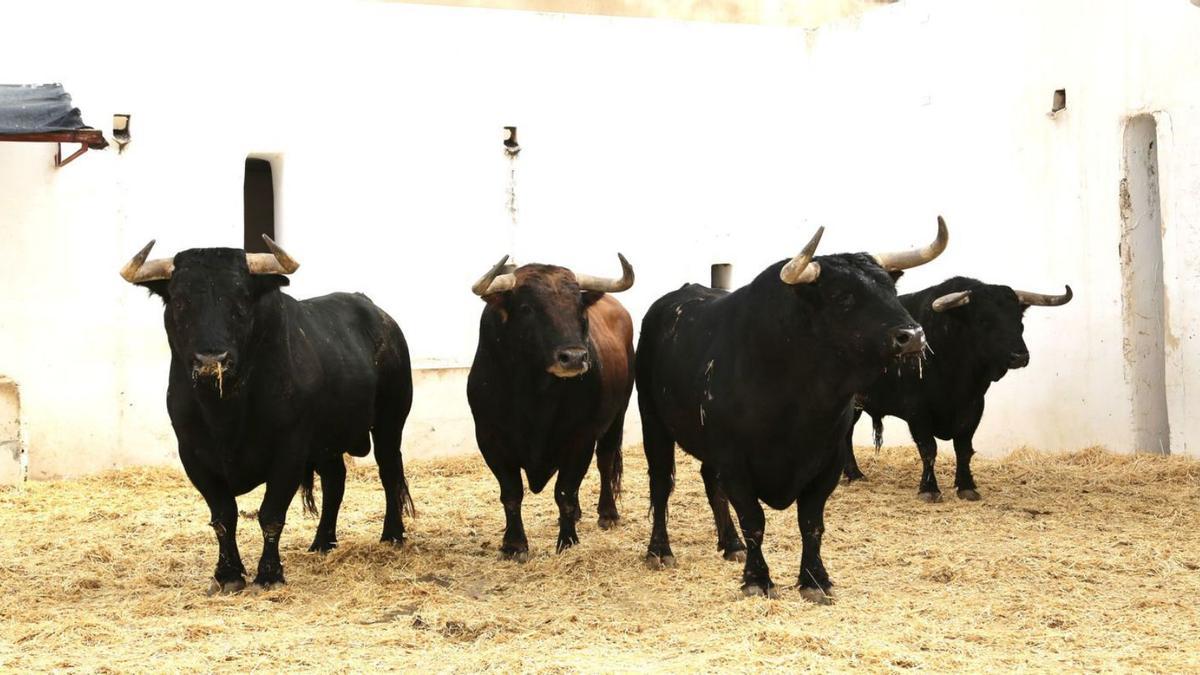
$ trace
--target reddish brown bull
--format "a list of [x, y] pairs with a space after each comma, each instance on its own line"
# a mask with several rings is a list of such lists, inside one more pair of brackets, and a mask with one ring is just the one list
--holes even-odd
[[467, 386], [480, 452], [498, 480], [507, 523], [501, 551], [505, 557], [524, 561], [530, 554], [521, 516], [523, 468], [531, 491], [539, 494], [557, 470], [555, 497], [559, 510], [558, 552], [579, 542], [575, 524], [581, 517], [577, 492], [595, 452], [600, 470], [599, 528], [608, 529], [619, 520], [615, 499], [620, 490], [622, 426], [633, 384], [633, 326], [629, 313], [609, 294], [626, 290], [633, 285], [633, 269], [621, 255], [622, 278], [608, 279], [575, 274], [565, 268], [547, 265], [529, 265], [501, 274], [507, 255], [472, 287], [487, 303], [481, 318], [479, 343]]

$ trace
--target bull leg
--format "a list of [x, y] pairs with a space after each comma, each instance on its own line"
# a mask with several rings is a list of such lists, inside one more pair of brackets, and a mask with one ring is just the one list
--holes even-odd
[[216, 534], [219, 550], [218, 559], [208, 594], [237, 592], [245, 588], [245, 568], [241, 559], [236, 540], [238, 512], [235, 496], [222, 481], [198, 469], [188, 469], [185, 461], [185, 468], [189, 477], [201, 493], [210, 510], [210, 524]]
[[519, 468], [507, 467], [502, 471], [493, 470], [500, 484], [500, 498], [505, 514], [506, 523], [504, 536], [500, 551], [504, 558], [524, 562], [530, 558], [527, 539], [524, 529], [521, 509], [524, 493], [524, 487]]
[[403, 510], [408, 509], [411, 513], [412, 507], [405, 476], [401, 450], [401, 429], [393, 422], [388, 424], [378, 425], [373, 432], [375, 444], [375, 455], [378, 467], [379, 476], [385, 495], [385, 515], [380, 542], [403, 545], [405, 529], [403, 521]]
[[972, 474], [970, 463], [975, 452], [973, 448], [973, 436], [983, 415], [983, 400], [981, 397], [976, 404], [965, 408], [959, 432], [954, 436], [953, 442], [956, 455], [956, 476], [955, 483], [957, 490], [957, 496], [961, 499], [969, 501], [976, 501], [981, 498]]
[[259, 510], [258, 519], [263, 536], [263, 547], [254, 584], [263, 588], [272, 588], [285, 583], [284, 573], [279, 552], [279, 543], [285, 524], [287, 511], [301, 483], [302, 467], [281, 467], [272, 472], [271, 478], [267, 481], [265, 494]]
[[621, 449], [625, 412], [623, 408], [597, 444], [596, 451], [597, 464], [600, 476], [600, 493], [598, 505], [598, 527], [607, 530], [617, 525], [619, 517], [615, 498], [620, 495], [623, 464]]
[[955, 484], [958, 498], [969, 501], [978, 501], [980, 497], [970, 467], [971, 459], [974, 453], [971, 437], [956, 436], [953, 441], [956, 457], [956, 473]]
[[747, 549], [741, 589], [744, 595], [773, 597], [777, 595], [774, 584], [769, 577], [769, 569], [762, 552], [762, 547], [765, 529], [765, 514], [754, 492], [750, 480], [739, 472], [735, 473], [723, 470], [720, 483], [737, 514]]
[[726, 560], [741, 562], [746, 560], [746, 547], [738, 534], [731, 517], [729, 510], [729, 502], [719, 484], [715, 468], [711, 463], [702, 463], [701, 470], [707, 496], [713, 515], [718, 537], [717, 545]]
[[318, 465], [316, 469], [321, 481], [322, 499], [321, 516], [313, 542], [309, 548], [309, 552], [327, 552], [337, 547], [337, 537], [336, 533], [337, 521], [344, 494], [346, 469], [343, 457], [340, 454]]
[[813, 479], [799, 497], [796, 504], [798, 524], [802, 542], [802, 552], [798, 582], [801, 594], [805, 599], [822, 604], [827, 604], [832, 601], [832, 583], [823, 564], [820, 551], [824, 532], [824, 510], [828, 498], [836, 487], [841, 468], [834, 466]]
[[919, 499], [928, 502], [940, 502], [942, 495], [938, 486], [935, 471], [935, 466], [937, 454], [937, 444], [933, 434], [923, 428], [910, 425], [910, 430], [919, 452], [922, 462], [922, 476], [919, 488]]
[[593, 452], [593, 445], [587, 442], [583, 447], [567, 452], [568, 460], [559, 470], [555, 485], [555, 499], [559, 509], [559, 531], [556, 549], [558, 553], [579, 543], [576, 526], [580, 511], [578, 493], [580, 485], [590, 465]]
[[668, 501], [674, 485], [675, 464], [674, 457], [674, 441], [663, 423], [646, 405], [641, 405], [643, 428], [644, 450], [648, 466], [652, 519], [652, 529], [646, 560], [646, 565], [653, 569], [660, 569], [675, 566], [676, 562], [670, 546], [667, 524]]

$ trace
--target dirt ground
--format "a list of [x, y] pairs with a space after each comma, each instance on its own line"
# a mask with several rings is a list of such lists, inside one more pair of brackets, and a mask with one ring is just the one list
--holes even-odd
[[[372, 468], [352, 470], [339, 532], [341, 548], [326, 556], [306, 553], [316, 522], [301, 515], [297, 499], [281, 544], [289, 586], [273, 592], [206, 597], [217, 550], [203, 502], [177, 470], [139, 469], [0, 491], [0, 667], [7, 671], [290, 670], [356, 672], [407, 667], [433, 671], [752, 670], [839, 669], [1200, 671], [1200, 462], [1176, 458], [1113, 456], [1099, 450], [1052, 456], [1023, 451], [1003, 461], [977, 461], [982, 502], [922, 503], [915, 498], [918, 462], [911, 447], [859, 452], [870, 482], [838, 487], [828, 507], [824, 559], [836, 585], [836, 605], [813, 606], [788, 586], [777, 600], [740, 598], [740, 565], [724, 561], [715, 551], [714, 534], [696, 463], [681, 455], [670, 521], [678, 568], [653, 572], [642, 565], [649, 529], [645, 464], [639, 449], [628, 453], [622, 526], [605, 532], [595, 526], [597, 480], [594, 468], [585, 485], [581, 545], [555, 556], [556, 509], [549, 493], [526, 498], [525, 515], [533, 559], [523, 566], [497, 558], [504, 519], [495, 482], [479, 458], [414, 462], [407, 467], [419, 517], [409, 522], [410, 543], [402, 550], [378, 543], [383, 498]], [[768, 513], [766, 553], [778, 584], [794, 583], [799, 556], [794, 510]], [[248, 569], [254, 570], [262, 541], [255, 520], [243, 519], [238, 538]], [[943, 456], [939, 473], [944, 487], [952, 486], [952, 456]], [[261, 491], [238, 501], [252, 518]]]

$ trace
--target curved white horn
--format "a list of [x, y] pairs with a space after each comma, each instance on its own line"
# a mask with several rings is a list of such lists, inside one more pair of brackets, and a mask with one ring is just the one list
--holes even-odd
[[625, 291], [632, 287], [635, 277], [633, 267], [622, 254], [618, 253], [619, 260], [622, 268], [622, 276], [617, 279], [580, 274], [575, 274], [580, 290], [613, 293]]
[[1037, 306], [1059, 306], [1070, 302], [1073, 297], [1073, 292], [1069, 285], [1066, 285], [1066, 290], [1065, 294], [1059, 295], [1050, 295], [1017, 290], [1014, 289], [1019, 301], [1024, 305]]
[[821, 269], [819, 263], [812, 262], [813, 256], [825, 229], [821, 226], [800, 253], [783, 266], [780, 272], [780, 279], [785, 283], [790, 285], [807, 284], [816, 281], [819, 277]]
[[147, 261], [147, 257], [157, 241], [152, 239], [148, 244], [141, 249], [120, 271], [120, 275], [128, 282], [136, 284], [149, 281], [169, 279], [173, 272], [173, 258], [156, 259]]
[[499, 274], [510, 256], [506, 255], [484, 275], [477, 280], [472, 286], [472, 292], [482, 297], [490, 294], [508, 291], [515, 287], [516, 282], [514, 273]]
[[916, 249], [898, 252], [875, 254], [874, 256], [880, 266], [889, 271], [897, 271], [912, 268], [930, 262], [944, 251], [948, 242], [948, 229], [943, 218], [938, 215], [938, 233], [936, 239], [930, 244]]
[[261, 236], [271, 253], [246, 253], [247, 264], [251, 274], [277, 274], [284, 275], [293, 273], [298, 269], [299, 263], [295, 260], [273, 241], [266, 233]]
[[971, 291], [954, 292], [944, 295], [934, 300], [932, 304], [932, 309], [936, 312], [942, 312], [968, 304], [970, 301]]

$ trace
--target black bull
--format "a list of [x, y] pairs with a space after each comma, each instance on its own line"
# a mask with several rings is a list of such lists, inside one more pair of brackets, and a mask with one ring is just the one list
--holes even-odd
[[179, 252], [173, 259], [145, 260], [153, 241], [121, 271], [126, 280], [147, 288], [164, 300], [164, 323], [171, 351], [167, 404], [184, 470], [209, 507], [220, 550], [212, 590], [228, 592], [243, 589], [245, 570], [235, 541], [238, 512], [235, 497], [266, 483], [266, 491], [257, 516], [265, 540], [254, 583], [266, 587], [285, 582], [278, 547], [289, 505], [299, 488], [304, 487], [306, 508], [312, 509], [313, 471], [322, 477], [322, 513], [310, 551], [327, 551], [337, 545], [336, 522], [345, 486], [344, 452], [365, 457], [373, 441], [386, 503], [382, 540], [399, 543], [404, 540], [403, 509], [411, 507], [400, 451], [402, 430], [413, 400], [408, 348], [398, 325], [364, 295], [338, 293], [299, 302], [279, 291], [297, 264], [268, 240], [274, 254], [250, 254], [238, 249], [195, 249]]
[[[896, 298], [894, 280], [899, 270], [929, 261], [943, 250], [948, 236], [940, 218], [938, 240], [922, 250], [882, 255], [842, 254], [812, 258], [820, 232], [797, 258], [770, 266], [748, 285], [729, 294], [690, 284], [657, 300], [645, 316], [638, 345], [636, 376], [650, 484], [653, 524], [646, 561], [653, 567], [674, 565], [666, 524], [667, 501], [673, 485], [675, 443], [702, 461], [702, 474], [717, 526], [718, 545], [730, 559], [745, 556], [742, 590], [747, 594], [775, 593], [762, 550], [765, 517], [759, 501], [781, 510], [796, 502], [803, 552], [798, 580], [803, 596], [814, 601], [826, 601], [832, 584], [820, 557], [825, 502], [838, 482], [853, 414], [852, 399], [899, 357], [919, 355], [925, 344], [920, 329]], [[741, 542], [729, 516], [728, 503], [734, 506], [746, 543]]]
[[[900, 301], [925, 329], [930, 348], [927, 360], [920, 366], [905, 364], [896, 367], [861, 394], [859, 405], [874, 421], [876, 447], [882, 444], [882, 417], [892, 415], [905, 420], [921, 457], [923, 470], [918, 492], [922, 500], [934, 502], [942, 499], [934, 471], [937, 449], [936, 438], [953, 441], [956, 459], [955, 487], [959, 498], [972, 501], [981, 499], [969, 465], [974, 452], [973, 437], [983, 416], [986, 392], [1011, 369], [1024, 368], [1031, 358], [1023, 337], [1023, 315], [1028, 306], [1057, 306], [1069, 302], [1073, 295], [1069, 285], [1064, 295], [1044, 295], [986, 283], [966, 277], [955, 277], [921, 291], [900, 296]], [[864, 478], [848, 442], [845, 474], [849, 480]]]

